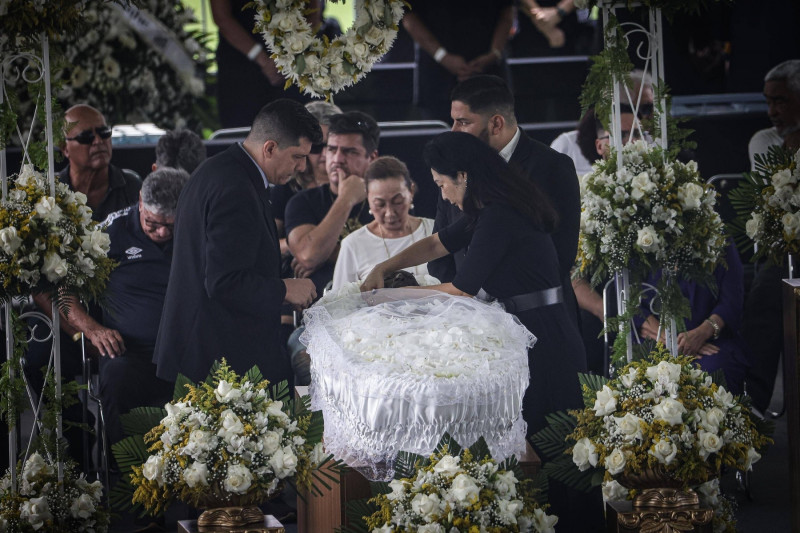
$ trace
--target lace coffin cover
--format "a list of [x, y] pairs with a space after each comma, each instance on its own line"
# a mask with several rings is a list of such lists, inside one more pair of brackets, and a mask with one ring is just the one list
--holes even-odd
[[322, 410], [325, 422], [324, 439], [326, 450], [372, 480], [389, 480], [393, 475], [394, 460], [399, 450], [428, 455], [433, 451], [444, 433], [449, 432], [461, 446], [469, 446], [483, 435], [497, 461], [524, 453], [526, 425], [521, 416], [522, 397], [529, 383], [527, 351], [537, 340], [513, 315], [507, 313], [498, 305], [430, 290], [400, 288], [324, 298], [305, 313], [306, 330], [301, 338], [311, 357], [311, 388], [312, 410]]

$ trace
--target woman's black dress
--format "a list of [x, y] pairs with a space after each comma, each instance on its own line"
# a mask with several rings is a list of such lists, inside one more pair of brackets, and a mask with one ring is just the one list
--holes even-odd
[[[440, 240], [447, 249], [453, 251], [468, 246], [466, 258], [452, 282], [457, 289], [470, 294], [477, 294], [480, 288], [495, 298], [502, 299], [559, 286], [560, 280], [557, 256], [550, 235], [538, 229], [526, 218], [510, 206], [499, 204], [488, 204], [480, 213], [471, 229], [466, 216], [439, 232]], [[563, 302], [516, 313], [517, 318], [538, 338], [536, 344], [529, 352], [530, 385], [523, 400], [523, 417], [528, 425], [528, 436], [545, 427], [545, 415], [559, 410], [583, 408], [577, 372], [586, 372], [586, 356], [580, 335]]]

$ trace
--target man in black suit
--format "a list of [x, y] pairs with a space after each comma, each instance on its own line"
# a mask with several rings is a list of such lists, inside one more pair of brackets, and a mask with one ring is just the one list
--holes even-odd
[[[572, 160], [568, 157], [531, 138], [518, 127], [514, 110], [514, 99], [505, 82], [499, 76], [481, 75], [465, 80], [454, 89], [451, 95], [451, 117], [453, 121], [452, 130], [469, 133], [479, 138], [499, 152], [501, 156], [524, 175], [529, 177], [552, 202], [559, 216], [558, 226], [552, 235], [560, 263], [565, 303], [578, 323], [577, 305], [570, 281], [570, 272], [576, 260], [581, 209], [579, 184]], [[465, 249], [427, 264], [429, 272], [444, 283], [452, 280], [466, 253]], [[463, 214], [458, 208], [439, 197], [434, 231], [438, 232]]]
[[273, 382], [291, 378], [291, 369], [280, 341], [280, 307], [285, 302], [300, 308], [308, 306], [316, 295], [313, 283], [306, 279], [280, 279], [280, 257], [279, 240], [269, 199], [269, 187], [287, 182], [294, 173], [303, 171], [312, 143], [321, 143], [322, 135], [318, 122], [300, 103], [282, 99], [266, 105], [259, 112], [246, 139], [204, 162], [194, 173], [182, 193], [176, 211], [172, 268], [153, 359], [159, 378], [173, 382], [179, 372], [198, 382], [206, 377], [214, 360], [225, 357], [232, 368], [240, 375], [256, 364], [267, 379]]

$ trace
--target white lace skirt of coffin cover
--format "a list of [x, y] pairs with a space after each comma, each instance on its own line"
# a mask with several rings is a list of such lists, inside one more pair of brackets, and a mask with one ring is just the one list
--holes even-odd
[[311, 357], [311, 388], [312, 410], [322, 410], [325, 422], [324, 440], [327, 451], [374, 480], [391, 480], [395, 456], [401, 451], [427, 455], [433, 451], [444, 433], [448, 432], [461, 446], [470, 446], [482, 435], [497, 461], [524, 453], [526, 425], [521, 416], [522, 397], [529, 383], [528, 350], [537, 340], [514, 316], [505, 312], [499, 305], [422, 289], [382, 289], [374, 292], [326, 299], [325, 304], [312, 307], [305, 314], [306, 330], [301, 338]]

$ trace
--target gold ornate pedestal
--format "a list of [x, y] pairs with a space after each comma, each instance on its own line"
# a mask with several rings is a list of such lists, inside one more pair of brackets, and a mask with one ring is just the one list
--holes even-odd
[[222, 507], [205, 510], [200, 516], [197, 521], [198, 528], [202, 531], [206, 528], [224, 528], [239, 527], [261, 522], [263, 518], [262, 513], [258, 507], [254, 506], [241, 507], [240, 505], [233, 507]]
[[197, 520], [187, 520], [178, 522], [178, 533], [285, 533], [285, 529], [281, 523], [271, 515], [262, 515], [259, 511], [259, 515], [255, 523], [239, 526], [233, 526], [229, 527], [221, 526], [199, 526]]
[[683, 533], [688, 532], [711, 533], [713, 513], [711, 509], [701, 508], [697, 494], [691, 490], [684, 491], [672, 488], [649, 488], [642, 491], [633, 501], [615, 502], [607, 502], [606, 517], [607, 533], [629, 533], [633, 532], [652, 533]]

